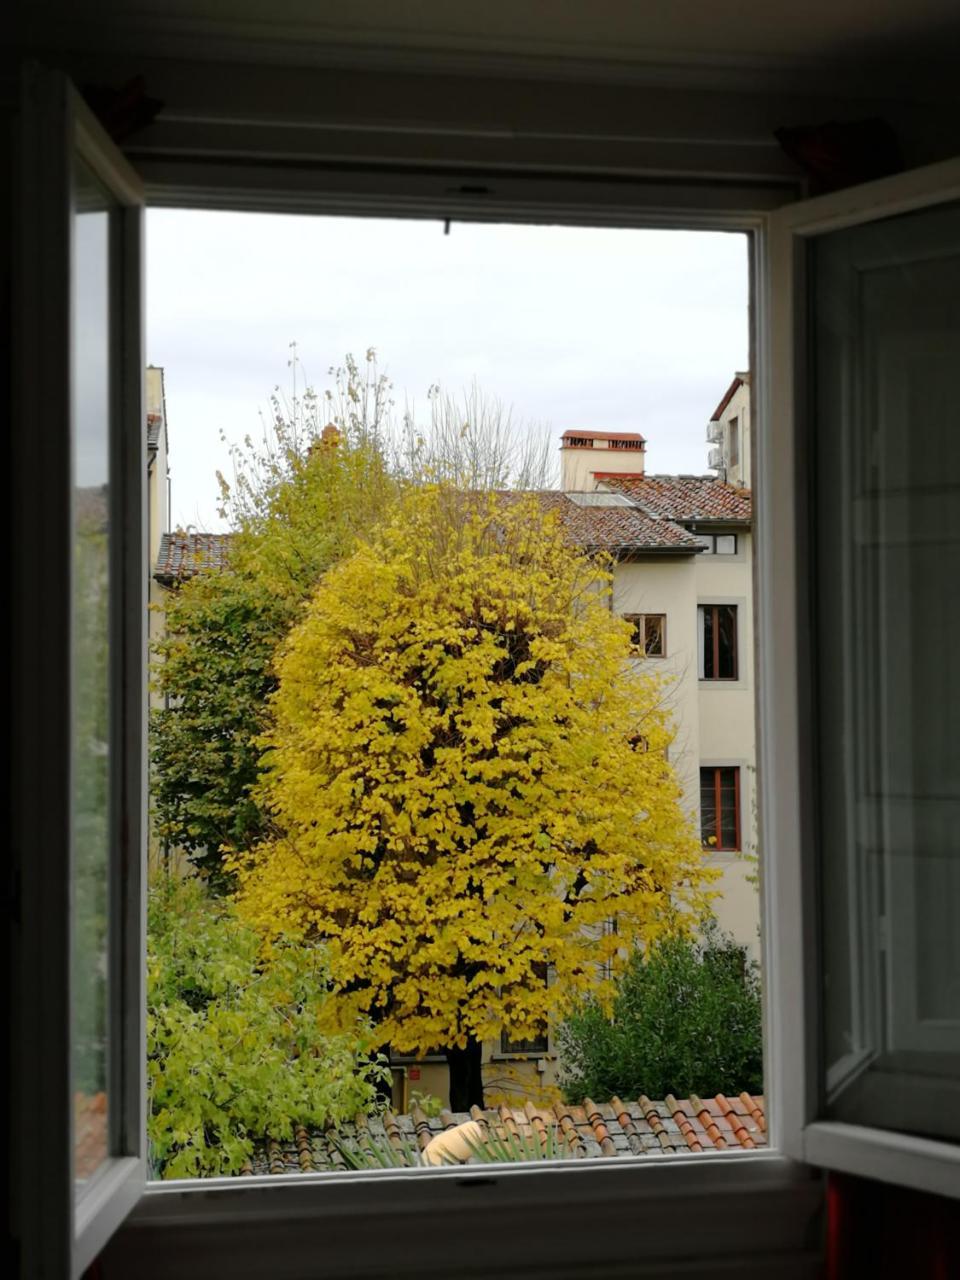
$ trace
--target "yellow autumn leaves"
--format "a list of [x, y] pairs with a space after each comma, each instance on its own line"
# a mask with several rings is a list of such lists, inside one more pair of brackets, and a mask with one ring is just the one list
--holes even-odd
[[273, 820], [273, 836], [234, 859], [240, 912], [267, 938], [284, 932], [325, 941], [336, 998], [327, 1003], [346, 1025], [360, 1012], [373, 1018], [382, 1042], [411, 1053], [508, 1032], [514, 1038], [535, 1036], [588, 990], [605, 997], [632, 941], [650, 939], [697, 917], [705, 906], [709, 875], [665, 753], [672, 734], [660, 683], [630, 663], [630, 627], [610, 613], [608, 575], [569, 547], [555, 518], [544, 514], [535, 495], [466, 494], [441, 487], [411, 489], [381, 532], [327, 572], [281, 652], [259, 802]]

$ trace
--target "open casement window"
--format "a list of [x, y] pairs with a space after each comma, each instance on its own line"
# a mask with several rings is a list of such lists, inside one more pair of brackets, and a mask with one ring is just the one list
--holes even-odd
[[[31, 69], [25, 74], [21, 107], [21, 200], [18, 225], [19, 413], [13, 456], [20, 578], [14, 642], [18, 676], [12, 713], [18, 746], [14, 787], [14, 848], [19, 851], [20, 910], [15, 939], [20, 985], [15, 1017], [20, 1092], [16, 1212], [23, 1275], [80, 1276], [137, 1200], [145, 1184], [144, 1110], [143, 868], [145, 828], [145, 436], [141, 389], [144, 364], [140, 317], [141, 197], [139, 181], [62, 75]], [[43, 494], [31, 504], [22, 494]]]
[[[780, 1049], [805, 1063], [805, 1078], [784, 1128], [787, 1148], [811, 1163], [960, 1196], [960, 927], [960, 690], [955, 653], [960, 604], [953, 568], [960, 553], [960, 434], [956, 429], [955, 378], [960, 362], [960, 162], [951, 162], [786, 208], [771, 217], [766, 295], [770, 323], [763, 439], [760, 448], [760, 606], [765, 845], [779, 861], [779, 890], [787, 895], [773, 924], [775, 944], [790, 946], [792, 929], [802, 928], [804, 963], [789, 1003], [806, 1015], [779, 1033]], [[804, 904], [800, 921], [786, 901]]]
[[[633, 1271], [641, 1239], [650, 1271], [713, 1261], [727, 1274], [766, 1276], [784, 1259], [814, 1275], [822, 1187], [794, 1159], [947, 1192], [960, 1192], [960, 1147], [938, 1122], [956, 1085], [956, 974], [957, 778], [952, 633], [956, 633], [956, 432], [950, 432], [945, 370], [956, 366], [959, 162], [768, 213], [770, 192], [752, 190], [730, 210], [701, 184], [678, 195], [618, 183], [603, 216], [627, 225], [716, 225], [752, 233], [757, 288], [760, 815], [763, 829], [768, 1150], [538, 1167], [380, 1170], [367, 1174], [228, 1179], [144, 1187], [143, 909], [145, 646], [144, 452], [138, 182], [60, 75], [33, 74], [24, 99], [18, 338], [21, 375], [11, 494], [21, 544], [16, 562], [14, 843], [20, 870], [19, 917], [14, 932], [18, 997], [17, 1222], [22, 1276], [77, 1276], [132, 1208], [103, 1257], [103, 1276], [262, 1276], [291, 1277], [314, 1273], [452, 1275], [464, 1254], [467, 1273]], [[496, 205], [456, 206], [459, 216], [595, 221], [596, 187], [544, 183], [537, 176], [498, 180]], [[290, 208], [386, 213], [399, 188], [362, 173], [350, 194], [314, 187], [290, 196]], [[889, 1113], [882, 1128], [869, 1089], [901, 1071], [937, 1101], [918, 1116]], [[92, 1167], [77, 1175], [75, 1093], [106, 1115]], [[404, 177], [425, 217], [450, 215], [449, 177], [442, 172]], [[216, 187], [201, 158], [176, 188], [154, 176], [158, 200], [184, 205]], [[245, 182], [275, 181], [267, 159], [256, 173], [234, 173], [220, 207], [245, 207]], [[898, 488], [888, 477], [919, 440]], [[944, 455], [935, 483], [925, 448]], [[503, 1232], [510, 1232], [510, 1271], [503, 1269]], [[817, 648], [837, 670], [816, 667]]]

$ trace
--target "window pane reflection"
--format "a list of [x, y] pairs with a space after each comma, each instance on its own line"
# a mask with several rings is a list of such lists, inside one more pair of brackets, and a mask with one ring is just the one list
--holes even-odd
[[954, 207], [825, 236], [815, 256], [816, 447], [821, 834], [819, 843], [823, 909], [825, 1092], [829, 1113], [848, 1121], [960, 1139], [960, 759], [960, 682], [953, 641], [960, 630], [960, 596], [952, 572], [960, 550], [960, 438], [957, 432], [954, 381], [960, 358], [960, 210]]
[[108, 871], [110, 834], [109, 531], [110, 360], [109, 355], [110, 225], [109, 198], [83, 163], [77, 161], [75, 173], [73, 285], [74, 310], [72, 344], [74, 508], [73, 521], [72, 677], [73, 691], [73, 859], [74, 925], [72, 967], [73, 1068], [75, 1117], [74, 1172], [79, 1190], [108, 1154], [107, 1086], [108, 1082], [107, 974], [108, 960]]

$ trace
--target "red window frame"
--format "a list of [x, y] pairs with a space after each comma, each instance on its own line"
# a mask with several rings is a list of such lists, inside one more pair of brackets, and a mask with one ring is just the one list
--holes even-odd
[[[713, 774], [712, 782], [714, 797], [714, 829], [711, 833], [705, 829], [702, 808], [701, 811], [701, 839], [704, 846], [714, 850], [736, 852], [740, 851], [742, 846], [741, 829], [741, 809], [740, 770], [739, 766], [722, 766], [701, 766], [700, 773], [701, 797], [704, 789], [704, 774]], [[735, 843], [731, 845], [722, 843], [722, 834], [723, 830], [722, 775], [728, 772], [733, 774], [734, 788], [734, 805]], [[709, 841], [713, 835], [715, 842], [710, 845]]]

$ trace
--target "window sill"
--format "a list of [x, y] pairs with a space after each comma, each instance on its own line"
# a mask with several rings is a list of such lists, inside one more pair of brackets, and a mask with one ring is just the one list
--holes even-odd
[[659, 1276], [682, 1260], [707, 1259], [723, 1263], [737, 1276], [817, 1276], [817, 1224], [823, 1190], [812, 1172], [774, 1152], [728, 1152], [543, 1163], [537, 1167], [503, 1166], [264, 1177], [152, 1185], [103, 1257], [103, 1280], [117, 1280], [135, 1274], [142, 1280], [178, 1275], [178, 1280], [208, 1280], [216, 1274], [239, 1280], [270, 1274], [273, 1280], [289, 1280], [316, 1272], [319, 1259], [328, 1280], [349, 1276], [488, 1276], [596, 1276], [601, 1266], [605, 1273], [635, 1275], [639, 1259]]
[[960, 1145], [892, 1131], [832, 1121], [817, 1121], [807, 1126], [803, 1133], [803, 1149], [807, 1159], [830, 1168], [939, 1195], [960, 1198]]

